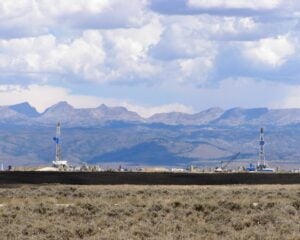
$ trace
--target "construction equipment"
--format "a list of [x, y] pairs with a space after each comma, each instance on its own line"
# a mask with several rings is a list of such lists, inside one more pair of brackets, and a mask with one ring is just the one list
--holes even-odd
[[246, 168], [246, 171], [251, 172], [255, 172], [257, 169], [255, 165], [255, 164], [250, 163], [249, 165], [250, 166]]
[[238, 153], [232, 156], [232, 158], [230, 158], [224, 165], [224, 161], [221, 161], [221, 166], [216, 168], [215, 167], [215, 172], [223, 172], [227, 171], [227, 166], [232, 162], [237, 159], [240, 154], [240, 152], [238, 152]]

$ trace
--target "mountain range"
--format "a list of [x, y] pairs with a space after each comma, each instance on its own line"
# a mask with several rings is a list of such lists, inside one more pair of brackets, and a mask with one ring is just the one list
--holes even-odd
[[52, 139], [55, 134], [55, 128], [58, 121], [62, 123], [62, 150], [63, 158], [73, 164], [97, 164], [110, 166], [121, 164], [127, 166], [187, 166], [191, 164], [202, 167], [212, 167], [219, 166], [221, 161], [226, 161], [237, 152], [241, 152], [239, 158], [232, 165], [247, 165], [251, 162], [256, 163], [258, 156], [258, 143], [260, 127], [264, 127], [266, 132], [266, 159], [273, 167], [277, 166], [286, 168], [299, 167], [300, 163], [300, 109], [279, 109], [257, 108], [250, 109], [236, 108], [225, 110], [218, 108], [211, 108], [195, 114], [189, 114], [176, 112], [156, 114], [148, 118], [143, 118], [137, 113], [130, 111], [123, 107], [109, 107], [104, 105], [94, 108], [77, 109], [66, 102], [60, 102], [40, 113], [27, 103], [0, 107], [0, 162], [6, 165], [50, 165], [55, 155], [55, 144]]
[[233, 108], [228, 110], [224, 110], [220, 108], [211, 108], [201, 112], [193, 114], [181, 113], [182, 112], [159, 113], [147, 118], [141, 117], [138, 113], [130, 111], [123, 107], [109, 107], [103, 104], [96, 108], [85, 108], [79, 109], [75, 108], [66, 102], [60, 102], [45, 110], [43, 113], [39, 113], [35, 108], [26, 103], [9, 106], [4, 106], [0, 107], [0, 124], [3, 123], [13, 122], [15, 124], [31, 124], [52, 125], [59, 121], [68, 126], [73, 126], [81, 127], [102, 125], [107, 122], [116, 121], [135, 123], [159, 123], [169, 125], [198, 126], [204, 125], [225, 126], [239, 126], [248, 125], [263, 126], [267, 125], [278, 126], [283, 126], [300, 123], [300, 109], [279, 109], [257, 108], [248, 109], [238, 108]]

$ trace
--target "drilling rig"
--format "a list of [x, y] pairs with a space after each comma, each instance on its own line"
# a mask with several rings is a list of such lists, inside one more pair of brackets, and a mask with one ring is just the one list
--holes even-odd
[[262, 127], [260, 131], [259, 149], [259, 159], [257, 165], [257, 171], [260, 172], [272, 172], [276, 171], [272, 168], [270, 168], [266, 162], [265, 157], [265, 151], [264, 147], [265, 143], [264, 136], [264, 130]]
[[56, 128], [56, 135], [53, 139], [55, 143], [56, 147], [55, 161], [52, 162], [53, 166], [54, 167], [59, 168], [61, 170], [65, 170], [67, 167], [68, 166], [67, 161], [63, 161], [61, 157], [61, 138], [60, 140], [61, 134], [61, 126], [60, 122], [58, 122]]

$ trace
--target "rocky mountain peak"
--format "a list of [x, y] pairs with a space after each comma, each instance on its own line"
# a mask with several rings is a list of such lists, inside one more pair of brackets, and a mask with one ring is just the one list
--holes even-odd
[[33, 107], [27, 102], [23, 102], [23, 103], [16, 104], [8, 107], [13, 110], [15, 110], [14, 111], [24, 115], [28, 117], [33, 118], [40, 116], [40, 113]]
[[51, 112], [64, 111], [70, 111], [74, 110], [74, 107], [67, 102], [65, 101], [61, 101], [45, 110], [44, 114], [47, 113]]

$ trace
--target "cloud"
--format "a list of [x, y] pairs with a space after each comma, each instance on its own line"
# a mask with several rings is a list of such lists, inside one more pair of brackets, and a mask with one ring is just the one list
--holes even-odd
[[192, 113], [194, 112], [193, 108], [179, 103], [166, 104], [157, 106], [141, 106], [139, 105], [126, 102], [120, 102], [119, 105], [114, 105], [117, 106], [122, 106], [127, 108], [128, 110], [136, 112], [140, 114], [140, 116], [145, 117], [145, 118], [153, 116], [155, 114], [162, 113], [177, 112], [188, 113]]
[[70, 26], [85, 29], [113, 28], [128, 27], [137, 27], [142, 25], [147, 21], [148, 21], [146, 17], [148, 13], [146, 12], [147, 2], [146, 0], [131, 0], [129, 5], [127, 2], [120, 0], [91, 0], [87, 1], [83, 0], [62, 0], [53, 5], [53, 0], [40, 0], [42, 1], [37, 1], [40, 11], [44, 14], [54, 19], [60, 23], [66, 24]]
[[[187, 82], [185, 81], [193, 82], [193, 81], [197, 83], [198, 84], [202, 84], [201, 79], [203, 80], [202, 81], [206, 79], [214, 65], [214, 56], [209, 56], [211, 57], [201, 57], [190, 59], [185, 60], [181, 60], [179, 63], [181, 72], [181, 82]], [[196, 76], [201, 76], [200, 78]]]
[[59, 38], [53, 35], [47, 35], [36, 37], [0, 40], [0, 70], [2, 73], [10, 73], [16, 75], [24, 75], [29, 78], [38, 74], [45, 76], [50, 79], [54, 76], [70, 81], [79, 81], [84, 82], [88, 81], [100, 83], [114, 81], [122, 83], [127, 83], [152, 79], [150, 78], [158, 72], [156, 68], [148, 57], [148, 52], [151, 46], [156, 44], [159, 40], [162, 29], [159, 20], [155, 20], [140, 28], [121, 29], [113, 30], [87, 30], [82, 32], [81, 36], [73, 37]]
[[274, 104], [275, 107], [284, 108], [300, 108], [300, 86], [298, 85], [291, 87], [290, 88], [287, 95], [283, 100], [279, 101], [278, 100], [276, 104]]
[[87, 1], [81, 0], [62, 0], [58, 1], [54, 4], [52, 0], [18, 0], [14, 1], [8, 0], [4, 0], [0, 2], [0, 37], [5, 38], [25, 37], [43, 35], [56, 33], [73, 32], [77, 29], [108, 29], [119, 28], [140, 27], [147, 23], [151, 13], [147, 11], [147, 0], [131, 0], [130, 4], [121, 0], [91, 0]]
[[32, 36], [37, 36], [41, 34], [47, 34], [49, 31], [49, 27], [54, 24], [53, 20], [44, 15], [41, 11], [40, 13], [36, 0], [19, 0], [13, 1], [5, 0], [0, 2], [0, 37], [8, 39], [11, 38], [16, 38]]
[[222, 48], [220, 46], [218, 55], [215, 61], [214, 70], [211, 74], [212, 78], [210, 83], [213, 85], [219, 84], [222, 79], [233, 78], [251, 78], [287, 84], [295, 84], [299, 83], [300, 72], [297, 70], [300, 63], [300, 57], [298, 53], [298, 38], [296, 34], [287, 34], [250, 41], [230, 41], [222, 44]]
[[148, 55], [149, 50], [159, 42], [163, 27], [158, 19], [156, 18], [149, 23], [140, 28], [110, 30], [100, 31], [103, 35], [106, 45], [106, 50], [108, 57], [105, 67], [106, 79], [120, 83], [128, 83], [137, 82], [152, 81], [158, 72], [159, 66], [155, 66], [153, 59]]
[[251, 61], [256, 65], [263, 64], [266, 66], [272, 67], [274, 68], [279, 67], [282, 65], [295, 53], [296, 49], [291, 39], [287, 36], [279, 36], [276, 38], [270, 38], [262, 39], [258, 41], [245, 43], [245, 48], [243, 51], [243, 55]]
[[[202, 89], [206, 91], [219, 86], [230, 95], [233, 91], [230, 87], [224, 88], [224, 79], [258, 79], [289, 84], [297, 84], [300, 76], [298, 69], [300, 62], [298, 49], [300, 4], [292, 0], [242, 0], [238, 1], [230, 0], [133, 0], [129, 2], [121, 0], [61, 0], [55, 4], [50, 0], [5, 0], [0, 2], [0, 80], [2, 84], [30, 86], [37, 84], [45, 84], [77, 89], [94, 86], [101, 88], [108, 86], [120, 93], [124, 88], [133, 95], [142, 95], [148, 90], [168, 86], [172, 92], [174, 85], [186, 89], [195, 88], [197, 92]], [[140, 88], [144, 88], [144, 92], [129, 90]], [[158, 103], [153, 95], [152, 102]], [[118, 98], [117, 94], [111, 93], [114, 97]], [[222, 99], [218, 98], [222, 104]]]
[[263, 21], [276, 21], [279, 19], [283, 20], [286, 19], [297, 19], [297, 16], [293, 14], [300, 10], [300, 5], [298, 1], [292, 0], [230, 0], [173, 0], [171, 5], [169, 0], [150, 0], [150, 7], [152, 10], [161, 14], [170, 15], [204, 15], [227, 16], [249, 16], [254, 17], [258, 20]]
[[193, 107], [197, 111], [203, 110], [212, 107], [220, 107], [224, 109], [227, 109], [235, 107], [251, 108], [262, 107], [280, 107], [285, 100], [290, 94], [291, 90], [300, 84], [294, 86], [278, 82], [265, 81], [260, 79], [236, 77], [237, 78], [229, 78], [221, 80], [214, 86], [208, 86], [200, 88], [177, 88], [173, 90], [178, 96], [189, 96], [180, 101]]
[[150, 48], [149, 55], [155, 61], [155, 66], [163, 66], [157, 77], [162, 82], [167, 80], [165, 79], [171, 79], [179, 83], [198, 84], [202, 84], [206, 82], [208, 75], [214, 67], [214, 60], [218, 52], [218, 45], [213, 41], [209, 40], [207, 35], [204, 29], [209, 28], [208, 22], [204, 21], [195, 17], [191, 17], [185, 18], [177, 16], [169, 19], [161, 19], [163, 26], [165, 26], [161, 34], [158, 42]]
[[102, 78], [102, 72], [98, 70], [104, 62], [105, 57], [105, 53], [102, 46], [102, 36], [94, 32], [85, 32], [82, 37], [63, 42], [59, 42], [56, 37], [52, 35], [48, 35], [37, 37], [6, 40], [0, 40], [0, 68], [1, 72], [7, 72], [17, 74], [30, 76], [32, 74], [57, 74], [81, 77], [88, 79], [98, 80]]
[[172, 17], [164, 22], [165, 29], [161, 35], [161, 39], [156, 45], [152, 47], [151, 52], [153, 55], [155, 57], [162, 60], [169, 60], [187, 58], [192, 58], [197, 57], [204, 54], [205, 55], [209, 52], [214, 51], [215, 46], [214, 42], [210, 41], [205, 37], [206, 29], [205, 23], [200, 19], [192, 17], [184, 18], [179, 17], [175, 18]]
[[251, 9], [255, 10], [264, 9], [273, 9], [278, 7], [282, 1], [283, 0], [240, 0], [236, 1], [228, 0], [208, 0], [210, 1], [204, 0], [187, 0], [187, 5], [193, 8], [208, 8], [206, 9], [213, 8], [234, 9]]
[[19, 85], [0, 85], [0, 99], [1, 105], [10, 105], [28, 101], [31, 105], [36, 107], [38, 111], [42, 112], [50, 106], [55, 104], [59, 101], [66, 101], [75, 107], [80, 108], [90, 108], [97, 107], [102, 104], [105, 104], [109, 106], [122, 106], [127, 108], [128, 110], [137, 112], [143, 117], [149, 117], [156, 113], [160, 113], [171, 112], [175, 111], [178, 112], [193, 112], [192, 108], [182, 104], [174, 103], [155, 106], [142, 106], [125, 99], [103, 98], [95, 96], [91, 96], [78, 94], [73, 94], [72, 91], [66, 88], [58, 87], [47, 85], [38, 85], [34, 84], [26, 87]]
[[[208, 41], [212, 44], [216, 42], [225, 43], [232, 41], [255, 41], [263, 38], [274, 37], [279, 35], [283, 35], [294, 30], [296, 25], [295, 20], [274, 22], [262, 22], [258, 19], [253, 17], [235, 16], [196, 15], [177, 15], [175, 16], [164, 16], [160, 18], [161, 22], [164, 27], [164, 32], [161, 39], [166, 38], [170, 44], [185, 40], [187, 46], [189, 42]], [[167, 45], [163, 47], [169, 47]]]
[[[159, 42], [151, 47], [149, 53], [152, 58], [156, 60], [156, 64], [162, 66], [163, 71], [158, 78], [164, 77], [166, 79], [171, 79], [179, 83], [193, 84], [200, 87], [206, 84], [211, 84], [211, 81], [219, 81], [225, 77], [218, 78], [216, 74], [223, 65], [229, 64], [234, 68], [243, 60], [243, 56], [237, 55], [237, 64], [227, 60], [232, 58], [234, 51], [239, 51], [240, 46], [246, 41], [250, 43], [258, 40], [262, 37], [272, 37], [277, 33], [275, 29], [268, 25], [270, 31], [266, 32], [264, 29], [265, 25], [258, 23], [251, 17], [230, 17], [202, 15], [204, 16], [168, 16], [161, 17], [161, 22], [164, 27]], [[222, 55], [225, 49], [229, 49], [230, 45], [230, 51], [225, 59]], [[220, 59], [222, 59], [221, 66], [217, 65]]]
[[[182, 85], [193, 85], [198, 87], [215, 83], [225, 78], [239, 76], [257, 77], [263, 75], [266, 70], [261, 73], [257, 71], [258, 68], [273, 69], [283, 66], [296, 52], [297, 37], [292, 34], [278, 35], [276, 29], [271, 26], [256, 22], [254, 18], [248, 17], [198, 16], [152, 16], [146, 24], [139, 27], [111, 29], [84, 30], [75, 35], [60, 36], [53, 34], [11, 39], [0, 39], [0, 79], [4, 82], [20, 83], [21, 81], [25, 84], [41, 82], [55, 84], [59, 81], [70, 84], [75, 83], [89, 84], [87, 82], [102, 84], [128, 85], [145, 84], [150, 86], [172, 81]], [[267, 25], [270, 31], [263, 31]], [[249, 67], [249, 61], [253, 64]], [[239, 72], [237, 66], [241, 67]]]

